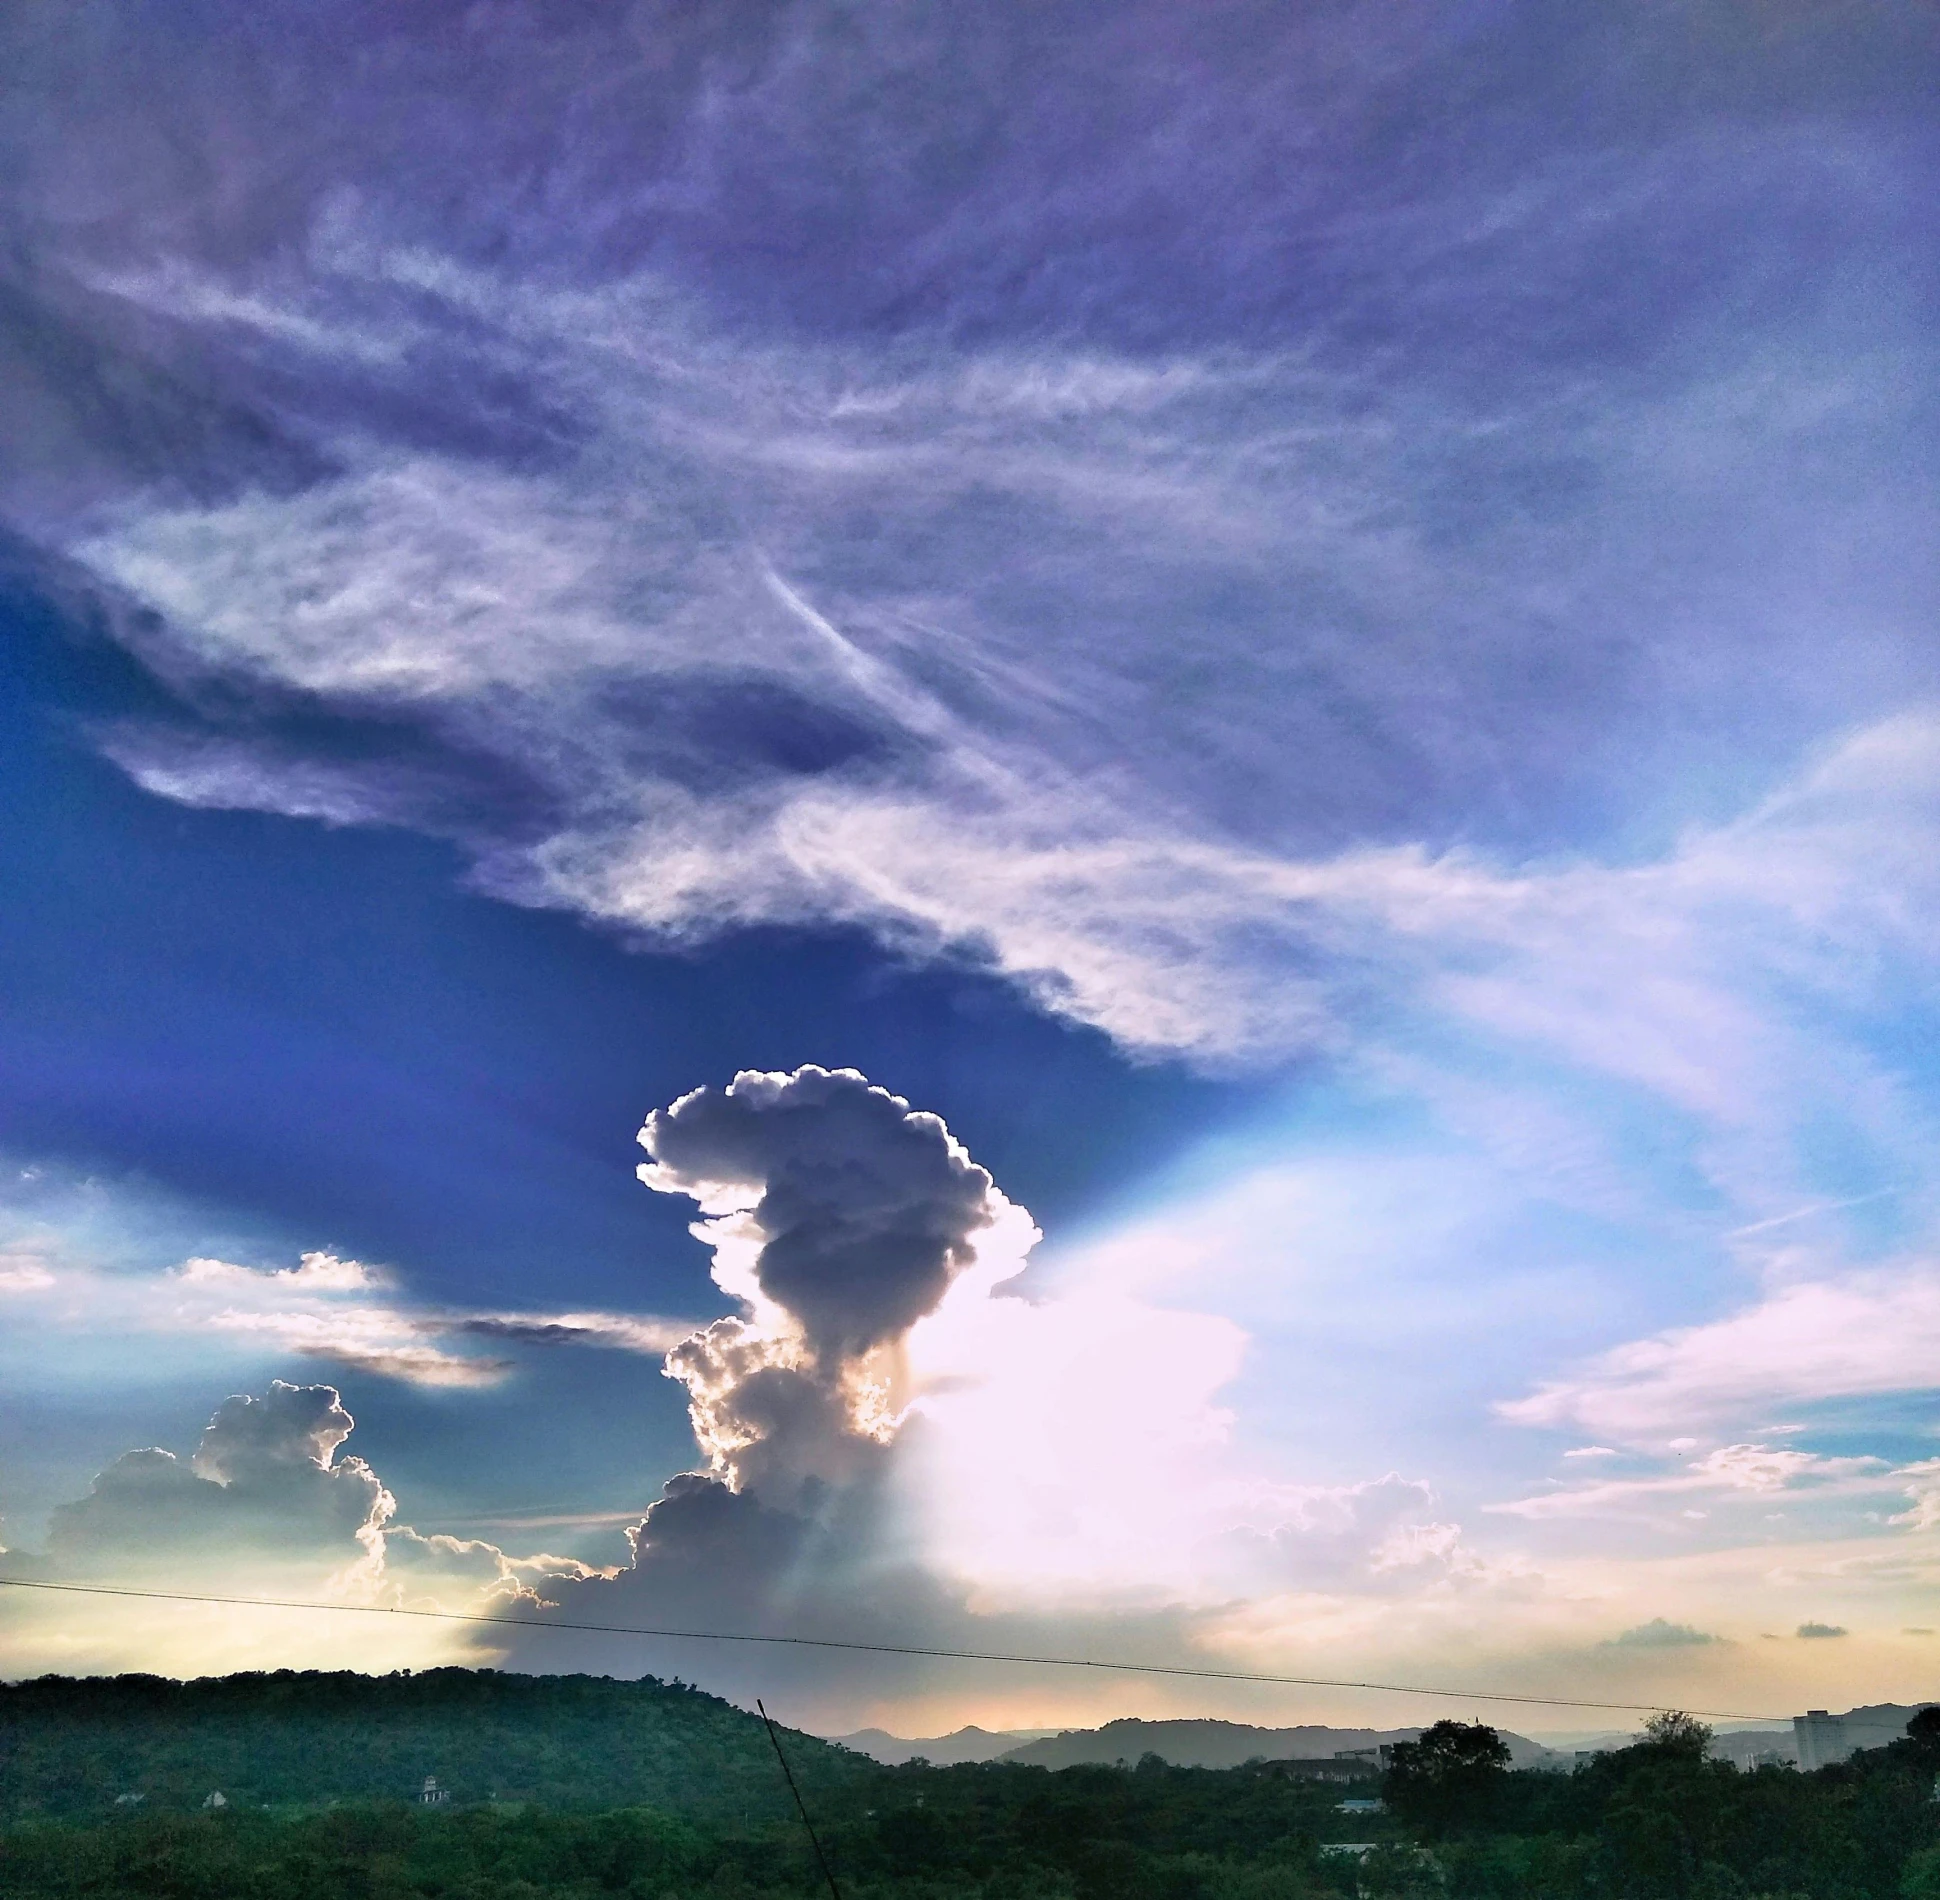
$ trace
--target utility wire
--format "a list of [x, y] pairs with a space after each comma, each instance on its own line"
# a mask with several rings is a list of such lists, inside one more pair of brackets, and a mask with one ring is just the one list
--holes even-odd
[[[408, 1617], [544, 1631], [553, 1630], [677, 1640], [776, 1645], [884, 1655], [1141, 1674], [1153, 1676], [1264, 1685], [1356, 1690], [1434, 1697], [1449, 1700], [1634, 1713], [1656, 1713], [1660, 1705], [1344, 1679], [1333, 1679], [1089, 1658], [1019, 1654], [799, 1636], [603, 1624], [426, 1609], [282, 1599], [268, 1599], [0, 1577], [0, 1587], [157, 1601]], [[1790, 1717], [1691, 1708], [1684, 1713], [1720, 1720], [1785, 1723]]]
[[775, 1724], [769, 1716], [761, 1699], [757, 1696], [756, 1707], [767, 1730], [772, 1746], [833, 1900], [843, 1900], [833, 1872], [811, 1822], [805, 1803], [787, 1762]]

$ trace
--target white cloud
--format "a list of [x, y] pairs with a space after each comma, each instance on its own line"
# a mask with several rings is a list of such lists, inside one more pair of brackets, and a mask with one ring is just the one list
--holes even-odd
[[1518, 1500], [1487, 1506], [1490, 1511], [1527, 1520], [1634, 1513], [1697, 1493], [1768, 1495], [1809, 1487], [1819, 1493], [1832, 1486], [1849, 1493], [1859, 1487], [1878, 1489], [1888, 1478], [1888, 1461], [1870, 1456], [1836, 1457], [1751, 1443], [1733, 1443], [1669, 1471], [1584, 1485], [1566, 1486]]
[[516, 1368], [511, 1349], [572, 1346], [616, 1350], [658, 1357], [694, 1331], [692, 1321], [590, 1310], [470, 1310], [410, 1299], [391, 1270], [317, 1250], [304, 1252], [294, 1267], [254, 1266], [198, 1255], [162, 1272], [103, 1269], [50, 1243], [49, 1254], [8, 1256], [19, 1264], [15, 1279], [0, 1278], [0, 1291], [35, 1300], [38, 1325], [50, 1330], [228, 1337], [253, 1347], [322, 1361], [429, 1388], [482, 1388], [502, 1383]]
[[55, 1274], [42, 1258], [30, 1254], [0, 1254], [0, 1294], [34, 1292], [52, 1287], [55, 1283]]
[[1892, 1475], [1903, 1482], [1913, 1505], [1906, 1513], [1896, 1516], [1892, 1521], [1916, 1531], [1940, 1531], [1940, 1458], [1910, 1464]]
[[216, 1331], [261, 1341], [281, 1350], [421, 1386], [469, 1388], [498, 1384], [514, 1369], [512, 1360], [450, 1353], [421, 1341], [427, 1322], [390, 1308], [347, 1307], [333, 1311], [219, 1309], [201, 1316], [198, 1323]]
[[[1534, 656], [1554, 654], [1555, 560], [1584, 561], [1579, 545], [1456, 548], [1432, 533], [1411, 454], [1459, 468], [1484, 440], [1539, 444], [1623, 487], [1694, 429], [1692, 416], [1580, 410], [1554, 394], [1480, 419], [1286, 351], [1116, 358], [1094, 346], [880, 351], [723, 337], [649, 278], [594, 292], [521, 290], [425, 253], [388, 249], [339, 217], [315, 241], [310, 289], [331, 320], [173, 269], [122, 294], [256, 328], [309, 374], [343, 351], [444, 348], [444, 322], [524, 370], [577, 427], [578, 454], [539, 468], [340, 440], [338, 479], [186, 509], [132, 508], [78, 553], [164, 618], [126, 631], [168, 673], [207, 672], [409, 718], [422, 742], [355, 770], [249, 734], [128, 729], [105, 741], [144, 785], [192, 804], [266, 806], [344, 822], [406, 822], [467, 835], [488, 888], [528, 901], [566, 905], [678, 938], [754, 921], [850, 920], [924, 954], [975, 954], [1056, 1009], [1138, 1048], [1231, 1063], [1329, 1045], [1369, 996], [1419, 997], [1493, 1033], [1538, 1039], [1730, 1122], [1799, 1058], [1733, 974], [1736, 958], [1845, 982], [1828, 949], [1858, 927], [1916, 938], [1934, 913], [1934, 877], [1911, 806], [1934, 796], [1934, 721], [1917, 715], [1876, 726], [1743, 821], [1693, 833], [1658, 863], [1620, 869], [1551, 859], [1532, 869], [1392, 839], [1445, 834], [1435, 787], [1476, 769], [1474, 721], [1505, 721], [1499, 754], [1561, 708], [1523, 704]], [[447, 771], [457, 755], [497, 759], [564, 815], [537, 845], [478, 833]], [[1429, 705], [1416, 628], [1431, 610], [1476, 677], [1456, 706]], [[1388, 787], [1409, 818], [1383, 828], [1336, 811], [1342, 784]], [[1238, 632], [1208, 617], [1208, 561], [1246, 598]], [[1350, 710], [1343, 726], [1316, 721], [1306, 682]], [[1574, 611], [1594, 621], [1603, 577], [1577, 576]], [[1611, 632], [1611, 647], [1648, 671], [1649, 639]], [[841, 532], [859, 510], [879, 525], [861, 552]], [[999, 572], [1024, 580], [1035, 610], [1009, 597]]]
[[488, 1542], [439, 1534], [423, 1535], [409, 1527], [385, 1523], [370, 1535], [366, 1560], [340, 1575], [334, 1587], [344, 1600], [387, 1607], [492, 1616], [547, 1605], [546, 1584], [555, 1580], [580, 1581], [608, 1573], [577, 1560], [543, 1553], [517, 1557]]
[[[355, 1425], [334, 1387], [273, 1381], [262, 1396], [234, 1395], [218, 1407], [187, 1460], [159, 1447], [128, 1451], [99, 1474], [85, 1496], [54, 1510], [45, 1558], [29, 1560], [24, 1574], [56, 1581], [154, 1586], [240, 1596], [286, 1593], [327, 1602], [478, 1613], [541, 1605], [546, 1583], [598, 1574], [580, 1561], [541, 1553], [516, 1557], [487, 1542], [419, 1532], [396, 1522], [397, 1500], [363, 1459], [340, 1454]], [[40, 1617], [76, 1608], [64, 1599], [56, 1604], [9, 1601], [7, 1639], [16, 1654]], [[23, 1567], [19, 1553], [0, 1553], [12, 1570]]]
[[295, 1268], [251, 1268], [207, 1257], [190, 1257], [176, 1272], [183, 1281], [200, 1286], [210, 1285], [240, 1287], [259, 1285], [281, 1291], [332, 1293], [358, 1291], [389, 1284], [387, 1275], [358, 1261], [340, 1258], [324, 1251], [303, 1252]]
[[87, 1496], [54, 1511], [47, 1552], [57, 1575], [97, 1582], [144, 1574], [207, 1587], [208, 1578], [296, 1570], [322, 1583], [335, 1572], [365, 1559], [373, 1539], [395, 1510], [395, 1501], [363, 1460], [335, 1455], [354, 1427], [334, 1388], [274, 1382], [262, 1398], [232, 1396], [217, 1409], [188, 1461], [157, 1447], [128, 1452], [98, 1475]]
[[1532, 1395], [1500, 1405], [1501, 1416], [1522, 1425], [1583, 1427], [1630, 1444], [1662, 1444], [1676, 1427], [1730, 1425], [1783, 1407], [1843, 1397], [1931, 1390], [1940, 1379], [1940, 1269], [1923, 1263], [1778, 1286], [1750, 1306], [1715, 1322], [1673, 1330], [1615, 1348], [1572, 1377], [1548, 1382]]
[[803, 1480], [854, 1482], [893, 1437], [908, 1399], [906, 1341], [966, 1274], [983, 1290], [1020, 1270], [1038, 1232], [941, 1122], [851, 1071], [807, 1065], [790, 1074], [744, 1071], [723, 1089], [701, 1088], [649, 1116], [638, 1137], [651, 1158], [637, 1172], [648, 1188], [696, 1200], [706, 1217], [693, 1231], [714, 1250], [714, 1280], [745, 1309], [690, 1336], [668, 1353], [667, 1372], [688, 1386], [693, 1430], [714, 1478], [738, 1492], [752, 1485], [774, 1502], [790, 1503]]

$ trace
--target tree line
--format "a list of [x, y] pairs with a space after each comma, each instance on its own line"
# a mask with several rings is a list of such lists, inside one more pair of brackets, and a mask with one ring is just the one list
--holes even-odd
[[[437, 1671], [416, 1678], [258, 1677], [179, 1686], [138, 1679], [0, 1690], [0, 1893], [10, 1900], [798, 1900], [827, 1891], [758, 1720], [681, 1685]], [[1811, 1775], [1773, 1766], [1744, 1773], [1707, 1755], [1708, 1730], [1685, 1716], [1659, 1717], [1637, 1743], [1560, 1773], [1512, 1771], [1501, 1739], [1485, 1725], [1442, 1722], [1396, 1750], [1386, 1776], [1343, 1788], [1269, 1762], [1228, 1770], [1169, 1767], [1153, 1755], [1133, 1767], [1050, 1770], [1008, 1763], [886, 1768], [794, 1731], [781, 1738], [845, 1900], [1361, 1900], [1414, 1894], [1460, 1900], [1940, 1900], [1940, 1711], [1926, 1712], [1903, 1741]], [[226, 1808], [203, 1809], [208, 1782], [182, 1763], [218, 1743], [233, 1749]], [[400, 1797], [426, 1772], [450, 1783], [451, 1805], [425, 1808]], [[1342, 1796], [1379, 1796], [1383, 1810], [1342, 1812]]]

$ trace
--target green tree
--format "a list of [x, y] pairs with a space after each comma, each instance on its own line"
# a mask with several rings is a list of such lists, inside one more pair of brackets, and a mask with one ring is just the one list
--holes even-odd
[[1383, 1788], [1390, 1806], [1406, 1821], [1438, 1836], [1487, 1824], [1496, 1810], [1511, 1754], [1495, 1730], [1487, 1725], [1444, 1720], [1427, 1729], [1417, 1742], [1395, 1744]]
[[1713, 1731], [1706, 1723], [1684, 1712], [1672, 1710], [1658, 1713], [1649, 1718], [1644, 1726], [1645, 1743], [1670, 1755], [1701, 1759], [1708, 1753]]

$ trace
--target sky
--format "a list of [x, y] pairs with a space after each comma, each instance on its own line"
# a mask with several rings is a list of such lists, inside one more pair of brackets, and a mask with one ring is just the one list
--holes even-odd
[[[1052, 1655], [1762, 1715], [1940, 1694], [1940, 647], [1936, 626], [1938, 57], [1922, 5], [1771, 0], [945, 5], [100, 2], [0, 17], [0, 1546], [0, 1578], [346, 1605], [312, 1612], [0, 1589], [0, 1672], [495, 1665], [676, 1675], [826, 1729], [1065, 1725], [1130, 1714], [1399, 1723], [1452, 1706], [1416, 1697], [571, 1632], [586, 1622]], [[351, 1613], [390, 1606], [492, 1615], [491, 1625]], [[1602, 1723], [1498, 1704], [1524, 1730]]]

